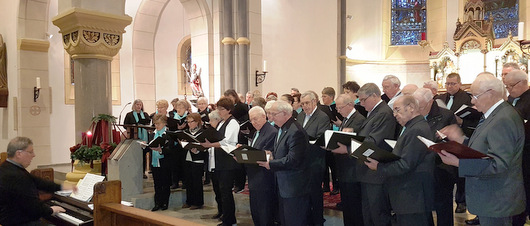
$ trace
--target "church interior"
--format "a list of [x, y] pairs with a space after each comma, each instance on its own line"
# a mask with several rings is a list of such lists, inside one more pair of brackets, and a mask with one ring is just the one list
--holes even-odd
[[[0, 46], [0, 137], [0, 149], [5, 150], [9, 141], [18, 136], [31, 137], [37, 154], [28, 170], [46, 166], [70, 165], [70, 147], [81, 142], [94, 117], [100, 114], [109, 114], [121, 120], [135, 99], [142, 99], [145, 112], [150, 114], [156, 111], [155, 101], [163, 99], [185, 98], [193, 102], [199, 92], [214, 104], [228, 88], [243, 94], [257, 90], [264, 94], [274, 92], [280, 95], [287, 93], [294, 87], [302, 91], [313, 90], [318, 93], [325, 87], [332, 87], [341, 94], [344, 82], [355, 81], [361, 85], [370, 82], [380, 85], [384, 75], [396, 75], [403, 84], [415, 84], [421, 87], [425, 81], [436, 80], [442, 92], [446, 75], [457, 71], [462, 77], [462, 83], [470, 84], [478, 73], [488, 71], [499, 77], [503, 63], [516, 62], [526, 69], [530, 52], [530, 30], [530, 3], [524, 0], [315, 0], [111, 0], [0, 0]], [[201, 90], [197, 91], [189, 82], [192, 76], [200, 77]]]

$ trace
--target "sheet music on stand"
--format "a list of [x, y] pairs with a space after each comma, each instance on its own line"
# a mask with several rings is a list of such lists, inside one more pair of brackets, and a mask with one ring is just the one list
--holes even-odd
[[77, 199], [81, 201], [88, 202], [90, 201], [93, 195], [93, 189], [95, 184], [99, 182], [101, 182], [106, 178], [103, 176], [87, 173], [83, 179], [77, 184], [78, 189], [77, 193], [73, 193], [69, 196], [76, 199]]

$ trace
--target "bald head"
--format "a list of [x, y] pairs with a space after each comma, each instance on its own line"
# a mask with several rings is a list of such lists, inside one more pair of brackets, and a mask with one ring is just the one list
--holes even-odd
[[402, 90], [402, 94], [405, 95], [412, 95], [418, 88], [418, 86], [414, 84], [408, 84], [404, 86]]

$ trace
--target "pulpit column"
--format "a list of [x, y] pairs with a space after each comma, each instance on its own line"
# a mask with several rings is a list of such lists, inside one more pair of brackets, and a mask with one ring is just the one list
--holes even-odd
[[53, 20], [53, 24], [59, 27], [62, 35], [64, 48], [70, 55], [74, 61], [73, 73], [74, 75], [73, 81], [75, 84], [75, 120], [76, 142], [81, 142], [81, 133], [88, 129], [91, 123], [91, 118], [100, 114], [112, 114], [111, 103], [111, 68], [110, 63], [112, 59], [120, 50], [122, 43], [122, 36], [125, 27], [131, 23], [132, 18], [126, 15], [116, 15], [88, 9], [74, 7], [65, 10], [59, 13]]

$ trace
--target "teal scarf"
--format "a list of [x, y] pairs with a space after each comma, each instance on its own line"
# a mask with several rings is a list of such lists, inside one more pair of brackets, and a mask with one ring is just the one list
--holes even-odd
[[[142, 140], [146, 141], [148, 140], [147, 131], [145, 129], [139, 128], [138, 131], [138, 137]], [[135, 111], [133, 111], [133, 115], [135, 119], [135, 120], [138, 124], [139, 120], [138, 113]], [[140, 115], [141, 119], [145, 119], [145, 117], [143, 111], [140, 111]]]
[[[152, 166], [155, 167], [160, 167], [159, 160], [160, 159], [164, 158], [164, 155], [157, 151], [152, 151]], [[166, 130], [166, 127], [165, 126], [162, 130], [156, 131], [154, 136], [153, 139], [157, 139], [155, 138], [160, 137], [165, 133]]]
[[186, 111], [183, 116], [180, 116], [176, 111], [173, 118], [179, 120], [183, 119], [187, 117], [188, 112]]

